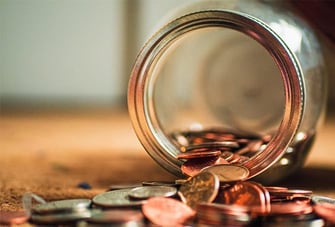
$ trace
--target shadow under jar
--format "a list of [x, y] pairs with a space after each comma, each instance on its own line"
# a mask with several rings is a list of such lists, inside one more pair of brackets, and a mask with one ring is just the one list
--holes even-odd
[[[174, 15], [148, 40], [138, 55], [129, 81], [128, 100], [128, 107], [132, 123], [139, 140], [151, 157], [167, 170], [178, 176], [186, 176], [180, 168], [186, 160], [176, 158], [182, 153], [191, 151], [192, 146], [209, 150], [220, 150], [222, 155], [227, 153], [241, 157], [232, 161], [225, 157], [228, 162], [247, 167], [250, 173], [248, 178], [255, 178], [264, 183], [273, 183], [291, 174], [302, 166], [313, 142], [319, 123], [323, 118], [326, 100], [326, 79], [321, 51], [313, 31], [300, 19], [286, 8], [260, 1], [202, 1], [176, 11]], [[234, 141], [238, 143], [237, 147], [215, 146], [226, 141]]]

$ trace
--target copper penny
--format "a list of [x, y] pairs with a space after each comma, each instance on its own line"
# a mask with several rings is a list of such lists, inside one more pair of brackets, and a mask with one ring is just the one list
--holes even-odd
[[293, 189], [289, 189], [287, 190], [275, 190], [269, 191], [271, 198], [272, 201], [289, 201], [299, 197], [303, 197], [304, 198], [309, 197], [312, 195], [312, 191], [308, 190], [300, 190], [296, 189], [292, 190]]
[[225, 159], [218, 157], [205, 157], [207, 158], [190, 159], [183, 163], [181, 167], [181, 171], [185, 174], [189, 176], [194, 176], [199, 173], [199, 172], [205, 168], [213, 165], [222, 164], [228, 164], [228, 163]]
[[203, 202], [212, 202], [216, 197], [219, 189], [220, 183], [218, 177], [212, 173], [208, 172], [200, 172], [200, 173], [191, 178], [183, 184], [181, 185], [178, 193], [182, 201], [192, 208], [195, 208], [198, 203]]
[[142, 205], [142, 211], [145, 216], [154, 224], [161, 226], [179, 226], [186, 222], [195, 216], [195, 211], [193, 210], [185, 204], [177, 200], [171, 198], [161, 197], [153, 197], [148, 199], [146, 203]]
[[217, 201], [227, 205], [231, 204], [252, 207], [258, 207], [260, 213], [266, 213], [270, 211], [270, 196], [268, 191], [261, 185], [257, 183], [248, 181], [249, 182], [239, 182], [228, 188], [221, 191], [219, 197], [218, 195]]
[[289, 202], [285, 202], [287, 203], [283, 203], [271, 204], [270, 216], [271, 215], [295, 215], [308, 214], [312, 212], [313, 210], [312, 206], [309, 204], [303, 203]]
[[237, 148], [239, 147], [239, 144], [235, 141], [212, 141], [210, 142], [204, 142], [202, 143], [189, 145], [186, 147], [186, 151], [192, 151], [198, 149], [204, 148], [215, 149], [235, 148]]
[[[313, 206], [314, 212], [322, 218], [326, 220], [330, 224], [335, 224], [335, 204], [327, 203], [318, 203]], [[332, 226], [334, 225], [330, 225], [328, 226]]]
[[197, 215], [199, 226], [249, 226], [251, 219], [250, 213], [248, 208], [244, 206], [230, 205], [219, 204], [213, 203], [202, 203], [197, 205]]
[[204, 148], [206, 149], [200, 149], [196, 151], [190, 151], [178, 154], [176, 157], [179, 159], [192, 159], [196, 158], [213, 157], [217, 157], [221, 155], [221, 151], [219, 150], [208, 150], [208, 148]]
[[27, 213], [22, 211], [0, 211], [0, 224], [9, 225], [17, 225], [25, 223], [29, 218], [29, 214], [28, 216]]
[[287, 191], [288, 189], [287, 187], [273, 186], [264, 186], [265, 189], [269, 191], [270, 195], [273, 191], [274, 193], [279, 191], [279, 192], [283, 191]]
[[208, 172], [210, 172], [218, 176], [220, 182], [233, 182], [245, 180], [248, 178], [249, 174], [249, 170], [245, 167], [237, 165], [227, 164], [222, 164], [218, 165], [214, 165], [203, 169], [203, 171]]

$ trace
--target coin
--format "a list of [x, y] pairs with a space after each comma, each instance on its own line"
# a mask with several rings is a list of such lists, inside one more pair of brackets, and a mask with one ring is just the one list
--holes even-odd
[[49, 202], [42, 204], [38, 204], [32, 207], [32, 213], [42, 214], [47, 213], [53, 213], [66, 212], [74, 210], [76, 210], [84, 208], [88, 208], [91, 204], [91, 200], [89, 199], [70, 199], [66, 200], [61, 200]]
[[335, 225], [335, 204], [329, 203], [318, 203], [314, 205], [313, 208], [316, 214], [327, 221], [328, 224], [329, 222], [329, 226], [331, 226]]
[[168, 186], [175, 187], [179, 185], [180, 184], [178, 184], [174, 181], [144, 181], [143, 183], [142, 181], [142, 186]]
[[142, 205], [142, 211], [145, 216], [154, 224], [160, 226], [179, 226], [187, 222], [187, 221], [195, 216], [195, 211], [193, 210], [185, 204], [175, 199], [162, 197], [154, 197], [149, 199], [148, 199], [146, 203]]
[[238, 148], [239, 146], [239, 144], [235, 141], [231, 140], [229, 141], [218, 141], [204, 142], [196, 144], [193, 144], [186, 146], [186, 151], [191, 151], [203, 148], [218, 149], [234, 148]]
[[75, 222], [86, 219], [91, 217], [94, 212], [98, 212], [95, 210], [85, 209], [78, 212], [68, 212], [60, 213], [40, 214], [32, 214], [31, 219], [32, 223], [47, 224], [57, 224], [62, 223]]
[[136, 187], [143, 186], [140, 184], [114, 184], [116, 185], [112, 185], [106, 190], [109, 191], [123, 189], [135, 188]]
[[210, 150], [206, 148], [206, 149], [199, 150], [195, 151], [189, 151], [182, 153], [178, 154], [176, 157], [179, 159], [195, 159], [209, 157], [217, 157], [222, 154], [220, 150]]
[[324, 203], [335, 204], [335, 199], [324, 196], [314, 195], [312, 196], [311, 197], [311, 201], [315, 204]]
[[27, 213], [22, 211], [0, 211], [0, 224], [9, 225], [17, 225], [25, 223], [29, 218], [29, 214], [28, 216]]
[[236, 183], [232, 186], [221, 191], [216, 201], [220, 203], [226, 204], [237, 205], [252, 207], [257, 207], [257, 212], [266, 213], [270, 212], [270, 196], [268, 191], [261, 185], [255, 182], [248, 181], [250, 182], [240, 182]]
[[286, 190], [277, 190], [269, 191], [271, 198], [272, 201], [289, 201], [294, 199], [300, 197], [304, 198], [309, 197], [312, 195], [312, 191], [308, 190], [293, 189], [290, 189]]
[[310, 204], [302, 203], [291, 202], [287, 202], [285, 203], [281, 203], [271, 204], [271, 209], [269, 214], [272, 215], [299, 215], [311, 213], [313, 210], [312, 206]]
[[251, 220], [250, 211], [248, 207], [244, 206], [233, 205], [229, 205], [213, 203], [201, 203], [196, 206], [197, 216], [199, 224], [203, 224], [205, 226], [249, 226]]
[[144, 202], [140, 200], [130, 200], [129, 195], [128, 197], [130, 190], [131, 192], [132, 188], [128, 189], [122, 189], [110, 191], [100, 194], [96, 195], [92, 200], [93, 204], [97, 206], [106, 207], [126, 207], [135, 206], [133, 207], [139, 206]]
[[225, 159], [218, 157], [208, 157], [204, 158], [190, 159], [183, 163], [180, 168], [181, 168], [182, 173], [188, 176], [194, 176], [200, 172], [203, 169], [209, 166], [210, 166], [223, 163], [228, 163]]
[[115, 209], [117, 210], [102, 210], [93, 214], [90, 218], [86, 220], [89, 223], [97, 223], [113, 225], [114, 224], [128, 224], [130, 221], [132, 224], [132, 226], [141, 226], [143, 225], [142, 220], [143, 222], [143, 215], [140, 211], [134, 210]]
[[140, 187], [136, 187], [129, 191], [129, 196], [136, 199], [146, 199], [152, 197], [170, 197], [176, 195], [177, 191], [178, 190], [174, 187], [166, 186], [142, 186]]
[[194, 176], [180, 186], [178, 193], [182, 201], [192, 208], [195, 208], [198, 203], [203, 202], [212, 202], [216, 197], [219, 189], [220, 183], [218, 177], [212, 173], [208, 172], [200, 172], [200, 173]]
[[203, 169], [204, 172], [210, 172], [218, 176], [220, 182], [233, 182], [245, 180], [248, 178], [249, 174], [249, 170], [245, 167], [237, 165], [227, 164], [220, 164], [218, 165], [214, 165]]

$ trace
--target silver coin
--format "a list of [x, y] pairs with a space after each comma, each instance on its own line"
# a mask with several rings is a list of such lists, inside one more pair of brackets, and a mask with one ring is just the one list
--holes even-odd
[[125, 189], [134, 188], [142, 186], [142, 184], [120, 184], [116, 185], [117, 184], [113, 185], [109, 186], [110, 187], [106, 190], [109, 191], [116, 190]]
[[167, 186], [141, 186], [143, 187], [138, 187], [133, 189], [129, 192], [129, 196], [133, 198], [140, 199], [146, 199], [152, 197], [171, 197], [177, 194], [177, 190], [175, 187]]
[[314, 204], [323, 203], [335, 204], [335, 199], [333, 198], [328, 197], [324, 196], [313, 195], [312, 197], [311, 195], [311, 200]]
[[138, 226], [133, 224], [139, 224], [143, 224], [144, 217], [141, 211], [137, 210], [123, 209], [111, 209], [109, 210], [100, 210], [102, 211], [96, 213], [86, 220], [89, 223], [95, 223], [115, 225], [118, 224], [132, 224], [131, 226]]
[[174, 181], [144, 181], [143, 183], [142, 181], [142, 186], [168, 186], [175, 187], [179, 185]]
[[32, 213], [39, 214], [56, 213], [67, 212], [84, 209], [88, 208], [91, 204], [91, 200], [89, 199], [69, 199], [65, 200], [61, 200], [44, 203], [42, 204], [38, 204], [33, 207], [32, 208]]
[[97, 195], [92, 199], [93, 203], [97, 206], [106, 207], [123, 207], [136, 206], [140, 206], [143, 202], [144, 201], [135, 200], [131, 200], [129, 197], [129, 193], [132, 189], [133, 188], [130, 188], [126, 189], [122, 189], [110, 191], [100, 194]]
[[86, 209], [79, 212], [67, 212], [63, 213], [47, 214], [35, 214], [31, 215], [31, 222], [35, 223], [44, 224], [55, 224], [72, 222], [76, 222], [81, 220], [85, 220], [91, 217], [95, 212], [99, 212], [98, 210], [94, 209]]

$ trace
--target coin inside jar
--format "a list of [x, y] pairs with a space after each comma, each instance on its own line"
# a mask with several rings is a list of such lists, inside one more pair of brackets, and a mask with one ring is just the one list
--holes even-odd
[[177, 157], [179, 159], [194, 159], [210, 157], [217, 157], [221, 155], [221, 151], [219, 150], [211, 150], [207, 148], [203, 148], [205, 149], [200, 149], [196, 151], [190, 151], [183, 153], [178, 154]]
[[220, 182], [231, 182], [242, 181], [247, 179], [249, 175], [249, 170], [245, 167], [239, 165], [227, 164], [220, 164], [218, 165], [213, 165], [203, 169], [204, 172], [210, 172], [218, 176]]
[[218, 157], [207, 157], [205, 158], [189, 159], [181, 165], [181, 169], [182, 173], [187, 175], [188, 176], [194, 176], [204, 169], [205, 168], [209, 166], [220, 164], [228, 164], [228, 163], [225, 159]]

